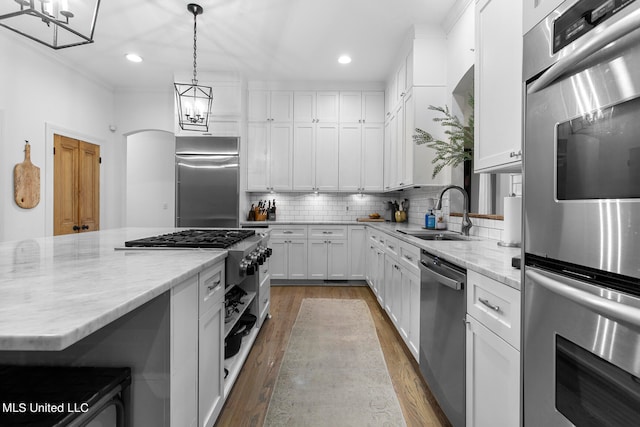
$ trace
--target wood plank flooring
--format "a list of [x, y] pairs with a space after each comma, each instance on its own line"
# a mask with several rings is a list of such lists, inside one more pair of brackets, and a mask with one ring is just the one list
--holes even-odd
[[288, 344], [290, 333], [298, 313], [303, 298], [315, 298], [362, 299], [367, 302], [373, 318], [389, 372], [408, 427], [451, 427], [420, 375], [418, 365], [398, 334], [387, 315], [379, 306], [371, 290], [366, 286], [320, 286], [275, 286], [271, 288], [271, 319], [266, 320], [216, 423], [217, 427], [262, 426], [265, 418], [269, 402], [283, 357]]

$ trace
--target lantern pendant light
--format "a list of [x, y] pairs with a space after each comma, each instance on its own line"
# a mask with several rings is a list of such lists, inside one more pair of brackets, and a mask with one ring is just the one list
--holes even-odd
[[193, 76], [191, 84], [181, 83], [174, 83], [176, 94], [178, 118], [178, 122], [181, 129], [189, 131], [208, 131], [209, 115], [211, 110], [213, 98], [212, 93], [212, 87], [206, 86], [198, 85], [197, 74], [197, 16], [203, 13], [203, 9], [199, 4], [189, 3], [186, 8], [193, 14], [194, 20], [193, 53]]

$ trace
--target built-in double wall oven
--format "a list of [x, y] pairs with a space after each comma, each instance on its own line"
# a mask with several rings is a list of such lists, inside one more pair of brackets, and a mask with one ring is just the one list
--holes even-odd
[[524, 71], [525, 111], [524, 144], [524, 250], [525, 259], [523, 297], [523, 423], [525, 427], [550, 426], [640, 426], [640, 3], [633, 0], [567, 0], [524, 36]]

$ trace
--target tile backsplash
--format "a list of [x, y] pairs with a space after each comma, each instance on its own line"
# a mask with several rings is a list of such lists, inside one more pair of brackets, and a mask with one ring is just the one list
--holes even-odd
[[[409, 200], [408, 219], [409, 225], [419, 228], [425, 226], [425, 215], [435, 204], [443, 187], [425, 188], [411, 189], [400, 192], [378, 194], [312, 193], [246, 193], [248, 208], [253, 204], [257, 205], [259, 200], [271, 200], [276, 199], [277, 221], [354, 221], [358, 218], [367, 216], [375, 211], [384, 217], [388, 201], [396, 201], [400, 203], [405, 199]], [[477, 218], [471, 218], [473, 226], [470, 230], [470, 235], [497, 240], [501, 239], [503, 221]], [[443, 199], [442, 209], [449, 230], [460, 232], [462, 217], [449, 217], [449, 200], [447, 192]], [[247, 212], [242, 214], [246, 218]]]

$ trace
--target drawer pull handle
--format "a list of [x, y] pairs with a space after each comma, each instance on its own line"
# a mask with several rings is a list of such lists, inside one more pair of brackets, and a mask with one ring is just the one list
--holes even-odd
[[491, 304], [487, 299], [479, 298], [478, 300], [484, 305], [490, 309], [497, 312], [500, 312], [500, 307], [496, 305]]
[[293, 234], [293, 231], [288, 230], [286, 230], [282, 232], [284, 233], [282, 234]]
[[404, 256], [407, 260], [412, 261], [413, 261], [413, 258], [407, 255]]
[[213, 291], [219, 288], [220, 288], [221, 280], [219, 279], [212, 284], [214, 285], [208, 285], [207, 287], [208, 291]]

